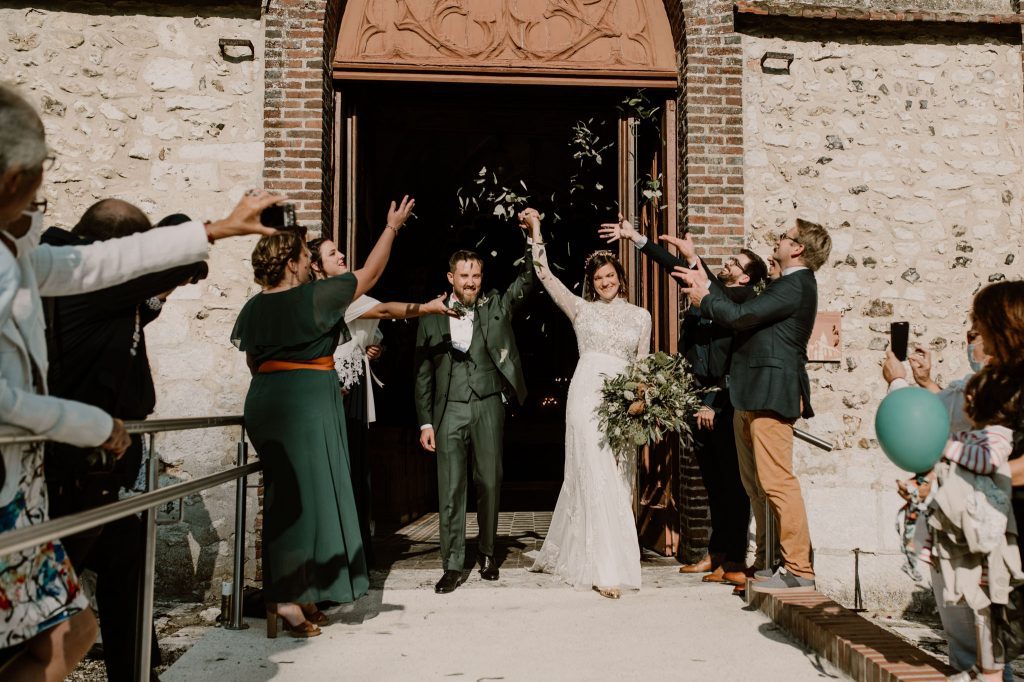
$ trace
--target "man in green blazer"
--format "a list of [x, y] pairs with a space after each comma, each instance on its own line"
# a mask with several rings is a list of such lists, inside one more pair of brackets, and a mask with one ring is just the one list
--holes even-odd
[[[810, 384], [806, 370], [806, 350], [817, 312], [817, 285], [814, 272], [829, 259], [831, 238], [823, 226], [798, 219], [793, 227], [779, 235], [774, 255], [782, 268], [782, 277], [772, 281], [761, 295], [742, 303], [733, 301], [701, 270], [679, 270], [673, 274], [688, 284], [687, 293], [692, 303], [699, 306], [702, 316], [735, 331], [730, 372], [730, 399], [735, 409], [734, 424], [741, 477], [755, 516], [757, 551], [754, 567], [762, 569], [755, 577], [765, 579], [755, 584], [755, 591], [815, 587], [812, 546], [800, 484], [792, 469], [793, 424], [798, 417], [811, 418]], [[782, 565], [775, 573], [766, 564], [765, 527], [765, 499], [778, 520]]]
[[441, 550], [444, 574], [435, 586], [436, 593], [450, 593], [460, 585], [465, 558], [465, 521], [468, 455], [472, 448], [473, 476], [477, 491], [478, 543], [481, 578], [495, 581], [499, 575], [494, 556], [502, 478], [502, 451], [506, 400], [513, 396], [521, 405], [527, 393], [511, 320], [534, 287], [535, 278], [528, 244], [521, 272], [504, 293], [493, 290], [481, 297], [483, 260], [473, 251], [457, 251], [449, 261], [448, 279], [453, 288], [448, 304], [462, 314], [459, 319], [437, 316], [420, 318], [417, 336], [415, 398], [417, 416], [421, 426], [420, 445], [437, 456]]

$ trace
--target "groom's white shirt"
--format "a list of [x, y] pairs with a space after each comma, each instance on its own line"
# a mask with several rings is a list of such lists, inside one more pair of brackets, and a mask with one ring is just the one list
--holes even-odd
[[[452, 346], [457, 350], [464, 353], [468, 352], [471, 345], [473, 332], [473, 326], [475, 318], [475, 310], [471, 309], [462, 316], [458, 318], [448, 318], [450, 329]], [[457, 300], [453, 292], [449, 299], [448, 306], [452, 307]]]

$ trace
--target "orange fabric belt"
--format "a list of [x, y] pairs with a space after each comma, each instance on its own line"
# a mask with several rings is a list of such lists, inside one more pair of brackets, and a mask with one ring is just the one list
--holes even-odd
[[330, 356], [324, 356], [307, 361], [296, 361], [270, 360], [262, 362], [258, 369], [258, 373], [270, 373], [283, 371], [300, 370], [334, 370], [334, 359]]

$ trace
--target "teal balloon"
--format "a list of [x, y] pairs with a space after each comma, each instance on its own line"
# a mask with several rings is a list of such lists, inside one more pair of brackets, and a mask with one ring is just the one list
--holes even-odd
[[936, 395], [922, 388], [908, 387], [891, 392], [881, 403], [876, 413], [875, 426], [877, 438], [884, 452], [895, 465], [911, 473], [922, 473], [931, 469], [940, 458], [949, 436], [950, 422], [947, 409]]

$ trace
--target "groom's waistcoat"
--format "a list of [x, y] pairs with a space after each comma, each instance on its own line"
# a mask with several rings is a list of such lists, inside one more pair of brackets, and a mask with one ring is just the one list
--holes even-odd
[[448, 392], [448, 401], [467, 402], [474, 398], [484, 398], [500, 392], [505, 388], [505, 381], [486, 348], [486, 342], [480, 328], [480, 313], [475, 316], [473, 327], [473, 340], [466, 354], [452, 347], [449, 352], [452, 360]]

